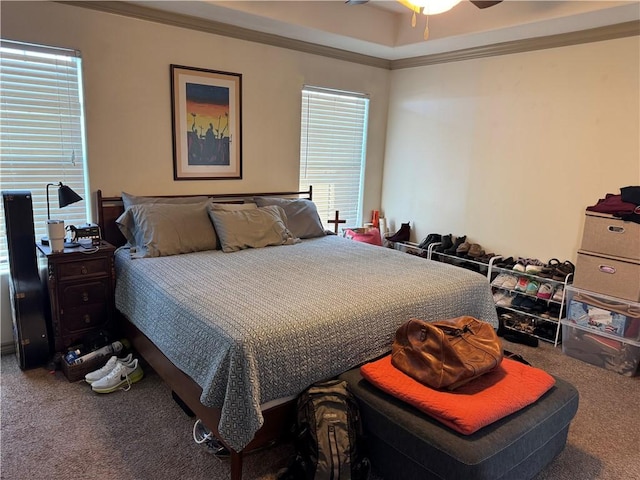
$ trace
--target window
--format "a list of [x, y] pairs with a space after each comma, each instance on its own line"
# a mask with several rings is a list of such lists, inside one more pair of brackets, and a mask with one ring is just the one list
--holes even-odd
[[[2, 40], [0, 46], [0, 190], [31, 190], [36, 240], [46, 235], [47, 204], [45, 187], [50, 183], [56, 184], [49, 187], [51, 218], [64, 220], [66, 225], [71, 224], [85, 223], [90, 216], [86, 182], [81, 72], [81, 59], [77, 51], [47, 47]], [[58, 205], [58, 185], [59, 181], [67, 185], [85, 200], [60, 209]], [[0, 269], [6, 269], [8, 261], [4, 213], [2, 208], [0, 232]]]
[[369, 100], [366, 95], [304, 86], [302, 94], [300, 173], [300, 190], [306, 189], [309, 185], [313, 185], [313, 199], [325, 228], [333, 230], [335, 226], [327, 221], [335, 217], [335, 211], [339, 210], [341, 219], [347, 220], [345, 226], [360, 226], [362, 221], [362, 199]]

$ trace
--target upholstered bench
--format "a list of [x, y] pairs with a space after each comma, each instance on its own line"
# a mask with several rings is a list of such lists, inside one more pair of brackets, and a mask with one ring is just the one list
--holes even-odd
[[578, 407], [578, 392], [571, 384], [555, 376], [556, 384], [536, 402], [469, 435], [463, 435], [447, 427], [404, 402], [378, 389], [361, 376], [359, 369], [353, 369], [341, 375], [341, 379], [347, 381], [360, 406], [371, 462], [378, 473], [388, 480], [435, 479], [464, 479], [485, 480], [528, 479], [534, 476], [562, 451], [565, 445], [569, 427]]

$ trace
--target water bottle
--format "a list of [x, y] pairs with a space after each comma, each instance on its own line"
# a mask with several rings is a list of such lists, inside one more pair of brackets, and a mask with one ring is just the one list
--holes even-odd
[[128, 342], [124, 339], [121, 341], [116, 341], [111, 344], [86, 354], [80, 357], [76, 357], [73, 361], [73, 364], [80, 364], [88, 361], [98, 357], [106, 356], [119, 353], [125, 346], [126, 348]]
[[70, 350], [65, 356], [65, 359], [68, 364], [74, 364], [75, 362], [79, 357], [81, 353], [82, 352], [78, 349], [74, 350]]

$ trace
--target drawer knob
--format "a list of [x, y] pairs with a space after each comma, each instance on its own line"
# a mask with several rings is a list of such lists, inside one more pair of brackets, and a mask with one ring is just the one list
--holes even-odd
[[82, 274], [87, 274], [88, 270], [87, 270], [86, 266], [83, 265], [80, 270]]
[[625, 228], [620, 226], [611, 225], [607, 228], [609, 232], [614, 233], [621, 233], [619, 234], [625, 233]]
[[82, 299], [85, 303], [86, 302], [89, 300], [89, 296], [88, 291], [87, 293], [86, 291], [82, 293]]
[[84, 316], [84, 320], [87, 324], [91, 322], [91, 318], [89, 314], [85, 314]]

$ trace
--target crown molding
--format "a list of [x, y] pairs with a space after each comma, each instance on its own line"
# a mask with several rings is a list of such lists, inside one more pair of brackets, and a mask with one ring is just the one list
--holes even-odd
[[578, 31], [506, 42], [442, 53], [395, 60], [391, 62], [391, 70], [432, 65], [442, 63], [454, 62], [487, 57], [527, 52], [531, 51], [561, 47], [640, 35], [640, 21], [632, 21], [622, 23]]
[[120, 1], [57, 1], [56, 3], [95, 10], [188, 29], [284, 48], [370, 66], [386, 69], [391, 69], [391, 60], [356, 53], [344, 50], [288, 38], [273, 34], [265, 33], [224, 23], [171, 12], [164, 11]]
[[640, 35], [640, 21], [632, 21], [585, 30], [512, 41], [435, 54], [391, 60], [361, 54], [293, 39], [214, 21], [160, 10], [120, 1], [57, 1], [56, 3], [85, 8], [164, 24], [279, 47], [384, 69], [394, 70], [474, 59], [568, 46]]

